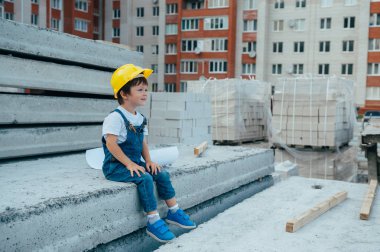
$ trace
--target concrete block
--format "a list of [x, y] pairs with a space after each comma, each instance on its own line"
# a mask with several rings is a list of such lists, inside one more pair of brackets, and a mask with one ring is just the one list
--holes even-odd
[[287, 178], [291, 176], [298, 176], [299, 174], [297, 164], [295, 164], [287, 160], [287, 161], [275, 165], [275, 172], [278, 172], [280, 175], [282, 179], [282, 180]]

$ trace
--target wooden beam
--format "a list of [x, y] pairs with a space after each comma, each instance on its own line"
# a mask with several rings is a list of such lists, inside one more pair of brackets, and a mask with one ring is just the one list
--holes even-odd
[[200, 144], [200, 145], [195, 148], [194, 149], [194, 155], [198, 157], [200, 155], [207, 149], [207, 143], [208, 145], [207, 141], [204, 141], [204, 142]]
[[365, 198], [364, 199], [360, 213], [360, 219], [363, 220], [368, 220], [370, 214], [374, 199], [375, 199], [376, 191], [378, 185], [378, 181], [374, 179], [373, 178], [370, 182], [367, 194]]
[[308, 223], [312, 221], [335, 206], [344, 201], [347, 197], [347, 191], [343, 191], [336, 194], [330, 198], [318, 204], [309, 210], [302, 214], [300, 216], [288, 221], [286, 224], [286, 232], [290, 232], [292, 233], [296, 231]]

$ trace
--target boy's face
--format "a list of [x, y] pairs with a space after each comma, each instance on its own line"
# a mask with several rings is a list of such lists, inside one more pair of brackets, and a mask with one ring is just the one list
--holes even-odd
[[131, 87], [130, 94], [127, 94], [127, 100], [124, 102], [128, 102], [131, 105], [135, 107], [140, 106], [144, 106], [148, 97], [148, 85], [147, 85], [143, 83], [138, 84], [138, 85]]

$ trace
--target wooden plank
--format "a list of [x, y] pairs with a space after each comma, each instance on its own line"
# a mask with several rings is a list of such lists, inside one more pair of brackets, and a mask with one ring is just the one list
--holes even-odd
[[378, 185], [378, 181], [374, 179], [373, 178], [370, 182], [369, 186], [368, 191], [365, 198], [364, 199], [360, 212], [360, 219], [363, 220], [368, 220], [369, 218], [373, 203], [374, 199], [375, 199], [377, 187]]
[[101, 125], [95, 125], [91, 126], [85, 125], [87, 126], [71, 126], [49, 127], [22, 128], [6, 129], [0, 129], [0, 159], [12, 158], [37, 155], [43, 154], [58, 153], [72, 151], [84, 150], [101, 146]]
[[0, 107], [3, 108], [0, 112], [0, 125], [11, 124], [28, 124], [51, 123], [89, 123], [96, 122], [101, 123], [108, 114], [115, 109], [118, 104], [114, 99], [110, 100], [104, 99], [75, 98], [61, 97], [55, 97], [15, 94], [0, 94]]
[[318, 204], [309, 210], [300, 215], [300, 216], [290, 220], [286, 223], [286, 232], [291, 232], [291, 233], [295, 232], [302, 227], [308, 223], [319, 217], [321, 215], [329, 210], [343, 201], [347, 198], [347, 191], [343, 191], [336, 194], [330, 198]]
[[195, 148], [194, 149], [194, 155], [197, 156], [201, 155], [207, 148], [208, 143], [206, 142], [208, 141], [204, 141], [204, 142], [200, 144], [200, 145]]
[[103, 71], [93, 70], [75, 66], [71, 66], [33, 60], [17, 58], [10, 56], [0, 55], [0, 86], [9, 87], [48, 90], [81, 93], [113, 95], [112, 89], [109, 83], [112, 73]]

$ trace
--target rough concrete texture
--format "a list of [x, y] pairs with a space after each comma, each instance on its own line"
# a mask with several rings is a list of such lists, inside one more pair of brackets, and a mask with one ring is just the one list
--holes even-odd
[[81, 98], [55, 97], [31, 95], [0, 94], [0, 107], [7, 108], [0, 111], [0, 124], [23, 124], [46, 123], [77, 123], [102, 122], [107, 115], [117, 106], [116, 100], [97, 99]]
[[74, 66], [65, 65], [48, 62], [43, 62], [36, 60], [25, 59], [0, 55], [0, 86], [8, 86], [20, 88], [26, 88], [81, 93], [113, 95], [112, 89], [109, 84], [109, 80], [111, 79], [112, 72], [110, 72], [95, 70]]
[[[145, 219], [138, 201], [137, 191], [135, 185], [113, 182], [105, 180], [101, 171], [89, 168], [85, 162], [84, 153], [62, 157], [47, 158], [20, 162], [14, 162], [0, 165], [0, 190], [1, 194], [0, 209], [0, 242], [2, 251], [23, 250], [64, 250], [77, 251], [92, 248], [101, 243], [105, 243], [130, 233], [145, 226]], [[273, 152], [269, 150], [238, 147], [221, 147], [211, 146], [204, 154], [202, 158], [194, 158], [193, 153], [193, 146], [179, 146], [180, 158], [168, 168], [176, 191], [179, 204], [185, 209], [189, 208], [265, 176], [273, 172]], [[162, 201], [159, 206], [159, 210], [165, 216]]]
[[[159, 251], [300, 251], [365, 251], [372, 252], [379, 251], [380, 245], [380, 215], [380, 201], [375, 201], [370, 220], [364, 221], [359, 219], [359, 214], [362, 202], [367, 190], [368, 186], [364, 184], [356, 184], [345, 182], [303, 178], [299, 177], [292, 177], [287, 180], [259, 193], [222, 213], [213, 219], [187, 234], [180, 237], [170, 244], [160, 247]], [[294, 233], [285, 233], [285, 225], [288, 220], [299, 215], [338, 192], [344, 190], [348, 192], [348, 199], [300, 229]], [[322, 189], [312, 189], [315, 184], [322, 185]]]
[[4, 159], [27, 156], [75, 151], [89, 149], [101, 146], [100, 135], [101, 137], [101, 125], [94, 125], [90, 126], [82, 125], [76, 126], [44, 127], [20, 128], [4, 128], [0, 129], [0, 159]]
[[40, 56], [71, 61], [112, 68], [116, 68], [121, 65], [128, 63], [142, 65], [143, 61], [142, 54], [130, 50], [124, 46], [86, 39], [64, 33], [43, 29], [32, 26], [9, 21], [4, 19], [0, 19], [0, 30], [2, 35], [0, 37], [0, 49]]

